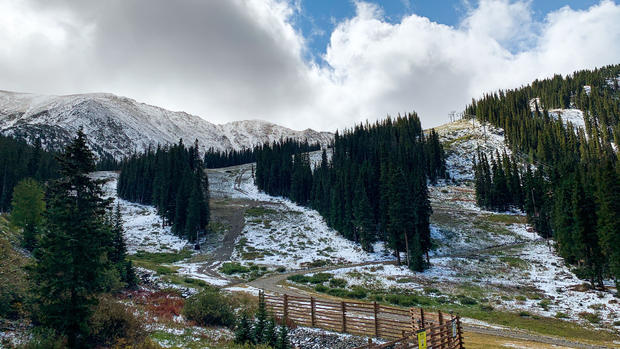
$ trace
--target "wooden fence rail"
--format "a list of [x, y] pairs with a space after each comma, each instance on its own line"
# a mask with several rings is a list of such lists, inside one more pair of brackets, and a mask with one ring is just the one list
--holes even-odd
[[389, 347], [400, 348], [424, 348], [418, 345], [417, 333], [424, 332], [428, 348], [463, 349], [462, 330], [459, 317], [451, 316], [446, 320], [441, 312], [435, 313], [429, 313], [420, 308], [403, 309], [374, 303], [347, 301], [337, 302], [320, 300], [313, 297], [282, 296], [263, 293], [267, 309], [271, 313], [276, 317], [285, 318], [301, 326], [321, 328], [332, 331], [389, 339], [391, 344], [374, 345], [370, 340], [368, 346], [360, 347], [376, 349]]

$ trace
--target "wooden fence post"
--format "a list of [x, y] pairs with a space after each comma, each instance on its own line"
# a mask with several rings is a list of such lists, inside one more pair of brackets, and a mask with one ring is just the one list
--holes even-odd
[[423, 308], [420, 308], [420, 329], [422, 329], [426, 327], [425, 323], [424, 312]]
[[315, 301], [313, 297], [310, 298], [311, 302], [311, 323], [312, 327], [315, 327]]
[[460, 320], [460, 316], [457, 315], [456, 319], [457, 325], [457, 334], [459, 349], [464, 349], [464, 346], [462, 334], [462, 329]]
[[379, 337], [379, 332], [378, 313], [378, 305], [376, 301], [373, 302], [374, 306], [374, 317], [375, 335], [377, 337]]
[[454, 322], [455, 320], [453, 315], [451, 313], [451, 318], [450, 322], [451, 326], [450, 327], [448, 330], [447, 342], [447, 346], [448, 348], [452, 348], [452, 326], [454, 326]]
[[286, 323], [286, 319], [288, 318], [288, 297], [285, 293], [283, 299], [283, 309], [284, 323]]
[[[439, 344], [439, 348], [444, 348], [444, 340], [445, 338], [444, 333], [445, 328], [441, 327], [439, 331], [439, 339], [440, 343]], [[438, 316], [439, 324], [440, 326], [444, 325], [444, 321], [442, 312], [440, 311], [442, 310], [438, 310]]]
[[411, 307], [410, 309], [411, 325], [411, 332], [415, 333], [417, 329], [416, 326], [415, 312], [415, 308]]
[[346, 309], [345, 302], [343, 301], [341, 302], [342, 312], [342, 332], [345, 333], [346, 333], [347, 330], [346, 325]]

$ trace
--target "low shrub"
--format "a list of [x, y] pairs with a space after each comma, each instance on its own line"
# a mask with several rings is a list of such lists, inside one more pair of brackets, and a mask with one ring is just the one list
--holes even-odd
[[146, 308], [148, 312], [159, 318], [167, 319], [171, 319], [181, 314], [186, 300], [176, 293], [164, 290], [155, 292], [151, 293], [146, 297]]
[[329, 289], [329, 288], [321, 284], [314, 286], [314, 290], [321, 293], [326, 293]]
[[229, 275], [240, 273], [247, 273], [251, 270], [249, 268], [242, 265], [236, 262], [233, 262], [229, 263], [223, 263], [222, 267], [220, 269], [222, 273]]
[[343, 279], [337, 278], [333, 278], [329, 280], [329, 283], [330, 287], [335, 288], [345, 288], [347, 285], [347, 281]]
[[352, 298], [358, 299], [362, 299], [366, 298], [367, 294], [367, 291], [364, 289], [360, 287], [354, 287], [352, 290], [347, 293], [347, 297]]
[[459, 302], [463, 305], [475, 305], [479, 302], [475, 299], [464, 295], [457, 295]]
[[190, 284], [194, 284], [199, 286], [203, 286], [203, 287], [207, 285], [208, 284], [204, 281], [199, 279], [189, 278], [184, 278], [184, 282]]
[[309, 283], [309, 277], [301, 274], [296, 274], [298, 275], [292, 275], [287, 277], [287, 279], [293, 282], [298, 283], [304, 284]]
[[590, 322], [591, 323], [597, 324], [598, 323], [601, 321], [600, 314], [598, 313], [582, 312], [578, 315], [582, 318]]
[[142, 343], [146, 337], [146, 332], [143, 326], [137, 318], [120, 303], [109, 297], [102, 297], [99, 302], [89, 322], [91, 330], [90, 341], [95, 346], [99, 345], [110, 346], [120, 341], [130, 345]]
[[331, 295], [331, 296], [344, 298], [348, 296], [349, 292], [347, 290], [340, 288], [332, 288], [334, 289], [329, 289], [327, 292], [327, 294]]
[[317, 273], [310, 277], [309, 282], [312, 284], [322, 284], [325, 282], [330, 280], [333, 276], [332, 274], [326, 273]]
[[564, 319], [569, 318], [568, 314], [567, 314], [563, 312], [557, 312], [555, 315], [556, 318], [560, 319]]
[[218, 291], [212, 289], [208, 289], [188, 298], [183, 309], [183, 315], [188, 319], [196, 322], [201, 325], [217, 325], [230, 327], [234, 325], [235, 321], [234, 311], [229, 298], [225, 296]]
[[539, 306], [546, 311], [549, 310], [549, 306], [551, 303], [552, 302], [548, 299], [544, 299], [539, 302]]

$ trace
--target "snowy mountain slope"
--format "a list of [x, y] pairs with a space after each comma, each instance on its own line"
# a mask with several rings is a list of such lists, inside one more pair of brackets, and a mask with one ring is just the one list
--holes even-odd
[[474, 157], [479, 150], [488, 157], [495, 156], [498, 152], [500, 155], [505, 152], [510, 155], [512, 153], [505, 143], [504, 130], [488, 124], [483, 125], [476, 121], [462, 119], [457, 121], [434, 128], [438, 135], [446, 153], [446, 166], [451, 179], [458, 181], [462, 181], [473, 180], [474, 175], [472, 169]]
[[199, 117], [183, 112], [175, 112], [138, 102], [132, 99], [104, 93], [57, 96], [50, 96], [0, 91], [0, 132], [33, 141], [35, 137], [41, 137], [43, 146], [48, 149], [58, 149], [74, 136], [77, 130], [82, 127], [87, 135], [91, 146], [98, 155], [109, 155], [119, 158], [137, 151], [143, 151], [151, 145], [175, 143], [182, 139], [188, 144], [198, 139], [203, 151], [212, 147], [219, 150], [240, 149], [285, 138], [293, 138], [326, 144], [332, 140], [333, 134], [326, 132], [319, 132], [312, 130], [296, 131], [267, 122], [258, 120], [238, 121], [220, 125], [213, 124]]

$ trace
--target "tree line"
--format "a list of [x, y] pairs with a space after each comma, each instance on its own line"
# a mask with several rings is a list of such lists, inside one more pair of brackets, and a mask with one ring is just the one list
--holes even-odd
[[186, 148], [181, 139], [178, 144], [162, 147], [158, 146], [156, 150], [149, 149], [141, 154], [136, 154], [124, 160], [121, 165], [121, 171], [118, 181], [117, 190], [118, 196], [132, 202], [155, 206], [162, 219], [162, 224], [171, 226], [174, 233], [191, 241], [196, 241], [200, 233], [204, 233], [210, 218], [208, 178], [204, 170], [203, 160], [199, 156], [198, 141], [192, 146]]
[[422, 270], [428, 266], [428, 252], [431, 246], [429, 220], [432, 211], [428, 197], [427, 182], [436, 182], [439, 178], [447, 178], [443, 149], [434, 130], [425, 136], [417, 115], [412, 113], [402, 117], [358, 125], [341, 133], [336, 133], [332, 151], [332, 160], [328, 161], [327, 151], [323, 150], [320, 163], [313, 169], [309, 156], [295, 141], [280, 142], [263, 146], [257, 154], [256, 181], [258, 188], [272, 195], [285, 196], [297, 203], [317, 210], [326, 220], [328, 225], [349, 239], [360, 243], [364, 250], [372, 252], [374, 242], [383, 241], [395, 252], [400, 264], [400, 251], [407, 254], [406, 262], [413, 270]]
[[[538, 80], [526, 87], [489, 94], [469, 105], [466, 110], [466, 114], [475, 114], [478, 121], [487, 122], [504, 129], [507, 143], [520, 160], [534, 164], [534, 169], [528, 167], [521, 179], [523, 205], [529, 220], [540, 234], [546, 237], [552, 236], [557, 244], [557, 251], [568, 263], [576, 266], [576, 271], [579, 276], [590, 280], [592, 285], [603, 287], [603, 279], [611, 277], [620, 283], [620, 225], [616, 223], [620, 214], [620, 168], [618, 161], [617, 145], [620, 140], [620, 91], [617, 78], [620, 74], [620, 64], [593, 70], [580, 71], [565, 77], [557, 75], [550, 79]], [[554, 108], [579, 108], [583, 113], [585, 127], [579, 127], [550, 115], [548, 110]], [[477, 177], [476, 184], [477, 194], [484, 203], [487, 198], [487, 178], [489, 171], [483, 168], [488, 167], [483, 160], [476, 165]], [[509, 187], [493, 188], [498, 196], [511, 196]], [[496, 208], [504, 208], [501, 202]]]
[[[231, 150], [221, 151], [211, 148], [204, 154], [204, 163], [206, 168], [220, 168], [256, 162], [256, 154], [263, 145], [258, 145], [251, 148], [244, 148], [240, 150]], [[315, 151], [320, 149], [320, 144], [307, 144], [307, 151]], [[284, 140], [280, 141], [284, 143]], [[302, 142], [298, 143], [302, 145]]]
[[57, 177], [59, 166], [55, 158], [55, 154], [42, 150], [41, 141], [38, 137], [32, 146], [24, 141], [0, 135], [0, 212], [5, 212], [10, 211], [13, 191], [16, 185], [23, 179], [28, 178], [32, 178], [40, 182]]

